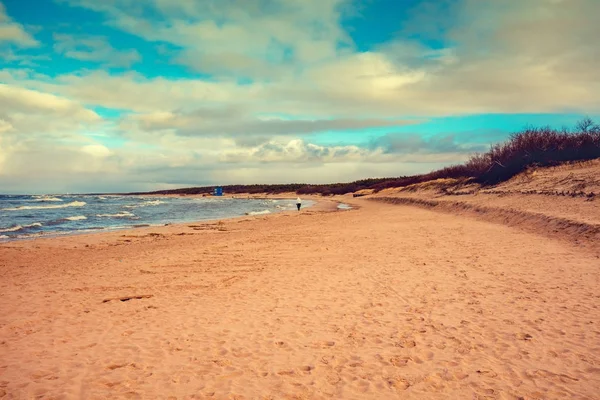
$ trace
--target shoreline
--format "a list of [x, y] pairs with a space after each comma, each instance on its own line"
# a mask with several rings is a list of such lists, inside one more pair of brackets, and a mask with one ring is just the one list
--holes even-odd
[[[110, 235], [121, 232], [137, 231], [141, 229], [154, 230], [167, 227], [180, 228], [187, 224], [215, 223], [215, 222], [257, 217], [264, 217], [297, 211], [278, 211], [266, 214], [246, 215], [235, 216], [224, 218], [216, 218], [161, 224], [140, 224], [140, 226], [132, 226], [96, 229], [90, 229], [78, 231], [72, 231], [65, 233], [50, 233], [37, 236], [22, 238], [2, 238], [0, 233], [0, 247], [4, 245], [15, 243], [43, 240], [57, 240], [67, 238], [74, 236], [78, 237], [90, 235]], [[302, 199], [314, 201], [313, 205], [302, 210], [309, 210], [320, 209], [319, 203], [323, 202], [324, 198], [320, 196], [307, 196]], [[293, 198], [286, 196], [280, 197], [277, 195], [272, 196], [264, 194], [259, 197], [250, 197], [254, 200], [285, 199], [293, 200]], [[201, 195], [165, 195], [143, 196], [134, 195], [138, 197], [180, 197], [184, 198], [195, 197], [206, 197]], [[210, 198], [227, 199], [227, 197], [210, 196]], [[341, 201], [331, 200], [337, 204], [341, 204]], [[236, 198], [234, 199], [245, 200], [245, 198]]]

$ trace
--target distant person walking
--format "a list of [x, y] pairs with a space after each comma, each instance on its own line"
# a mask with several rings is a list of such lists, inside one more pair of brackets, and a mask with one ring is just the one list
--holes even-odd
[[301, 199], [298, 197], [296, 201], [296, 203], [298, 211], [300, 211], [301, 205]]

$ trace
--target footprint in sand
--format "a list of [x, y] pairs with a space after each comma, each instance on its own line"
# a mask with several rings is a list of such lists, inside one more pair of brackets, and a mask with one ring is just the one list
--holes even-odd
[[334, 346], [336, 342], [332, 341], [322, 341], [314, 344], [313, 347], [318, 348], [329, 348]]
[[327, 365], [329, 362], [333, 361], [334, 357], [332, 356], [322, 356], [320, 362]]
[[326, 377], [327, 382], [332, 385], [336, 385], [337, 383], [341, 382], [341, 378], [339, 375], [335, 374], [327, 374]]
[[522, 340], [524, 340], [528, 341], [534, 338], [533, 337], [533, 336], [529, 334], [523, 333], [517, 333], [516, 335], [517, 339]]
[[229, 366], [232, 364], [227, 360], [215, 359], [217, 360], [212, 360], [213, 363], [221, 367]]
[[492, 378], [497, 377], [498, 374], [491, 370], [484, 369], [483, 369], [476, 370], [477, 373]]
[[389, 359], [389, 360], [391, 364], [397, 367], [402, 367], [407, 365], [409, 360], [411, 360], [411, 358], [410, 357], [394, 356]]
[[284, 371], [279, 371], [277, 374], [281, 376], [290, 376], [295, 374], [294, 370], [282, 370]]
[[416, 347], [416, 342], [413, 340], [409, 339], [405, 339], [395, 343], [394, 345], [395, 347], [406, 348], [412, 348]]
[[548, 378], [565, 383], [570, 383], [573, 381], [579, 381], [579, 379], [565, 374], [560, 374], [554, 373], [550, 371], [544, 370], [536, 370], [532, 372], [530, 371], [526, 372], [526, 376], [527, 375], [532, 378], [541, 378], [548, 379]]
[[409, 381], [403, 378], [393, 378], [389, 380], [388, 381], [389, 385], [397, 389], [398, 390], [404, 390], [408, 389], [411, 385]]
[[112, 370], [113, 370], [125, 367], [129, 364], [126, 363], [124, 364], [112, 364], [106, 367], [107, 369]]

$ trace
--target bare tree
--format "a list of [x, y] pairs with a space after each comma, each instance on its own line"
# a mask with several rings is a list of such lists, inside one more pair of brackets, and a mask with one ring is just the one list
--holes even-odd
[[587, 132], [595, 130], [597, 127], [591, 118], [587, 117], [586, 117], [576, 124], [576, 128], [578, 131], [583, 132]]

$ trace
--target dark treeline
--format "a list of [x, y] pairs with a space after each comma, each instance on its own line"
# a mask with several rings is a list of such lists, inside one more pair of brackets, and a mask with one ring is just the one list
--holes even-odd
[[[565, 128], [559, 130], [548, 127], [537, 128], [531, 127], [512, 135], [503, 143], [492, 145], [486, 153], [476, 154], [463, 164], [449, 166], [426, 174], [393, 178], [382, 178], [366, 179], [348, 183], [322, 184], [238, 185], [222, 186], [226, 194], [247, 193], [254, 194], [261, 193], [274, 194], [288, 192], [295, 192], [300, 195], [305, 194], [337, 195], [351, 193], [365, 189], [379, 191], [386, 188], [405, 186], [437, 179], [452, 178], [471, 178], [473, 182], [485, 185], [493, 185], [507, 180], [530, 167], [554, 166], [565, 162], [590, 160], [600, 157], [600, 127], [587, 117], [572, 130]], [[214, 187], [198, 187], [150, 192], [156, 194], [212, 194]]]

